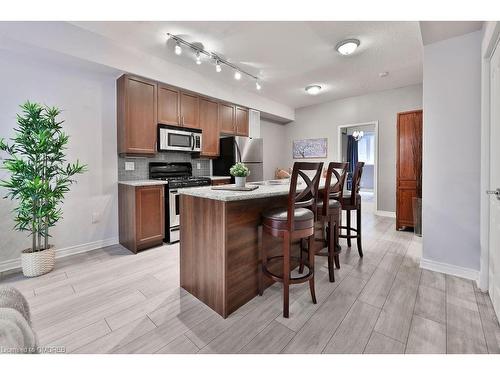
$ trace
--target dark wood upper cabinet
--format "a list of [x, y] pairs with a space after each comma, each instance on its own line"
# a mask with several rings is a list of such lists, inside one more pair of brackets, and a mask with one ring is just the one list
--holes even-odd
[[118, 152], [121, 154], [127, 154], [151, 156], [156, 153], [157, 121], [157, 83], [145, 79], [127, 75], [123, 75], [118, 79], [117, 86], [117, 110], [118, 144]]
[[235, 135], [235, 106], [231, 104], [227, 103], [222, 103], [222, 101], [219, 105], [219, 125], [220, 133], [230, 135]]
[[199, 128], [199, 99], [198, 95], [181, 91], [180, 96], [180, 107], [181, 125], [186, 127], [193, 128]]
[[200, 111], [199, 122], [203, 135], [201, 156], [211, 157], [215, 157], [219, 155], [219, 136], [218, 105], [217, 101], [212, 100], [205, 98], [200, 98], [200, 103], [199, 107]]
[[176, 126], [180, 125], [180, 90], [168, 86], [162, 85], [158, 85], [158, 123], [168, 125], [172, 125]]
[[396, 228], [400, 229], [414, 226], [413, 217], [413, 198], [421, 194], [421, 183], [420, 179], [422, 167], [421, 163], [422, 143], [422, 110], [399, 113], [397, 119], [397, 157], [396, 176], [397, 180], [396, 193]]
[[249, 114], [248, 109], [236, 106], [238, 107], [235, 108], [236, 114], [236, 124], [235, 128], [236, 132], [236, 135], [241, 136], [247, 136], [248, 138], [249, 132]]

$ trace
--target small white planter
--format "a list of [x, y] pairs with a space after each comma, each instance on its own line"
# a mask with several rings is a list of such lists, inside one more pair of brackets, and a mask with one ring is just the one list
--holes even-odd
[[42, 275], [47, 273], [53, 270], [55, 263], [55, 250], [53, 246], [50, 246], [48, 249], [36, 252], [30, 252], [30, 249], [23, 250], [21, 254], [21, 258], [22, 268], [24, 276], [29, 277], [34, 277]]
[[245, 187], [246, 183], [246, 177], [235, 177], [235, 183], [236, 187]]

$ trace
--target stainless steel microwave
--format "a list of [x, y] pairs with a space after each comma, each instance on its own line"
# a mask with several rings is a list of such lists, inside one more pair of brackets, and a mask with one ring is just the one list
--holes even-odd
[[160, 125], [158, 129], [158, 143], [159, 151], [175, 151], [196, 152], [200, 152], [202, 147], [202, 133], [200, 129], [183, 128]]

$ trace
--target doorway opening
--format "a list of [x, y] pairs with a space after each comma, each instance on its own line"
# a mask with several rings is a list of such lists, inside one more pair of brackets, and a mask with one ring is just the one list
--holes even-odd
[[[345, 125], [338, 126], [338, 138], [339, 142], [338, 149], [338, 160], [345, 162], [349, 162], [352, 167], [348, 170], [351, 172], [354, 170], [354, 164], [359, 161], [365, 163], [360, 185], [360, 193], [364, 207], [363, 210], [375, 213], [377, 210], [377, 176], [378, 152], [377, 148], [378, 142], [378, 121], [371, 122]], [[351, 182], [351, 173], [349, 172], [346, 182], [346, 189], [349, 190]]]

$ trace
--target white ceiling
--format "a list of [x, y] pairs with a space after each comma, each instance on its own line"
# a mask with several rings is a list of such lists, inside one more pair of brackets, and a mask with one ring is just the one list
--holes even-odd
[[[219, 77], [237, 89], [255, 90], [254, 82], [244, 78], [239, 82], [234, 79], [232, 73], [226, 69], [217, 74], [213, 65], [206, 63], [199, 66], [194, 63], [194, 56], [186, 52], [180, 56], [174, 55], [172, 41], [166, 43], [166, 32], [178, 35], [191, 43], [202, 42], [205, 49], [216, 53], [262, 79], [261, 95], [296, 108], [340, 98], [409, 85], [422, 82], [422, 67], [423, 51], [419, 22], [204, 22], [73, 22], [73, 24], [119, 42], [124, 46], [140, 50], [192, 69], [215, 78]], [[352, 56], [341, 56], [333, 49], [338, 42], [347, 38], [358, 38], [362, 44]], [[310, 84], [320, 84], [325, 88], [319, 96], [305, 95], [304, 87]], [[379, 72], [390, 72], [386, 78], [379, 78]]]
[[480, 30], [484, 22], [480, 21], [421, 21], [420, 25], [423, 44], [426, 45], [438, 42], [444, 40]]

